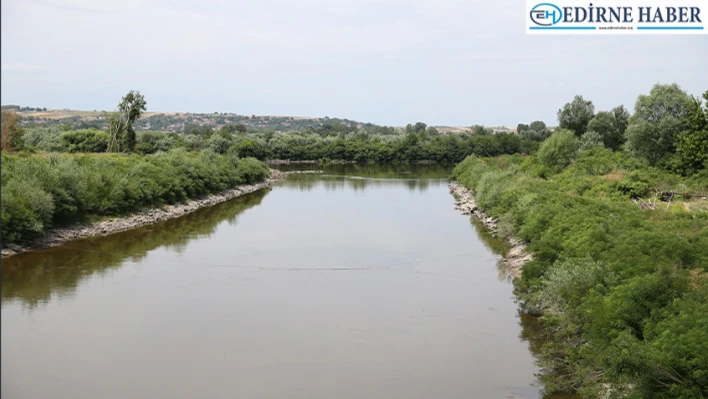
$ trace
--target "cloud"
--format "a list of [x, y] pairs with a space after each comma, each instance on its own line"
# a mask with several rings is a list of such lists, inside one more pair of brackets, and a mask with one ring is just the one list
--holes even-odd
[[40, 65], [34, 65], [19, 63], [2, 63], [1, 67], [3, 71], [11, 71], [28, 72], [43, 71], [47, 71], [50, 69], [46, 66]]

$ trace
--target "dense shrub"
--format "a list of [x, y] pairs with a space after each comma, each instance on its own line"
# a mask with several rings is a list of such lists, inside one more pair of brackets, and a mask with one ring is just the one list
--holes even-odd
[[105, 152], [108, 146], [108, 134], [104, 131], [93, 129], [81, 129], [83, 130], [66, 131], [61, 134], [61, 145], [69, 152]]
[[575, 158], [579, 145], [574, 133], [570, 130], [560, 129], [553, 132], [550, 138], [543, 143], [540, 148], [537, 155], [540, 162], [547, 167], [556, 172], [561, 170], [567, 166]]
[[270, 153], [265, 145], [266, 144], [259, 140], [249, 139], [242, 141], [228, 149], [240, 157], [251, 157], [263, 160], [268, 158]]
[[581, 136], [579, 145], [578, 150], [582, 152], [594, 148], [600, 148], [604, 147], [603, 137], [598, 133], [594, 131], [589, 131]]
[[526, 309], [535, 313], [543, 313], [542, 322], [549, 337], [544, 348], [541, 366], [546, 370], [543, 377], [548, 389], [573, 390], [579, 387], [582, 394], [592, 397], [604, 394], [609, 383], [617, 397], [702, 398], [708, 396], [708, 324], [708, 212], [688, 209], [702, 204], [675, 199], [673, 206], [661, 201], [656, 210], [644, 210], [631, 200], [678, 186], [689, 192], [703, 192], [708, 184], [708, 179], [686, 178], [648, 165], [648, 161], [632, 158], [624, 153], [595, 148], [579, 153], [572, 165], [555, 168], [540, 179], [537, 172], [551, 159], [540, 160], [542, 148], [538, 154], [527, 157], [518, 155], [493, 158], [468, 157], [454, 169], [453, 177], [473, 191], [479, 206], [492, 216], [499, 217], [527, 243], [535, 258], [525, 265], [517, 289]]
[[66, 151], [61, 141], [61, 134], [64, 131], [57, 126], [34, 126], [32, 127], [26, 127], [23, 139], [25, 147], [29, 148], [33, 148], [38, 151], [53, 152], [59, 152]]
[[116, 215], [166, 203], [173, 203], [219, 191], [242, 184], [248, 184], [264, 180], [269, 174], [269, 168], [255, 159], [242, 159], [229, 155], [224, 156], [213, 153], [188, 153], [180, 149], [148, 156], [134, 155], [58, 155], [14, 156], [2, 155], [2, 237], [5, 242], [21, 241], [42, 235], [48, 227], [80, 221], [93, 216]]

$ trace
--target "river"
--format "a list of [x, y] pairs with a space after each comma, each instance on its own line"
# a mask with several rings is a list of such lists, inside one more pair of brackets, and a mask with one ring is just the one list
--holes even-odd
[[105, 237], [92, 238], [2, 260], [2, 398], [305, 398], [541, 398], [529, 336], [534, 323], [519, 315], [508, 276], [499, 265], [494, 243], [457, 211], [447, 185], [448, 167], [363, 167], [349, 166], [328, 168], [323, 175], [294, 175], [279, 185], [163, 223]]

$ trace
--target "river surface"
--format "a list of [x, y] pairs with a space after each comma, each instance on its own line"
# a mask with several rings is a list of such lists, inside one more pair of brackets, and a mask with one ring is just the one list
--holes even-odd
[[494, 243], [457, 211], [447, 185], [448, 167], [372, 168], [349, 166], [329, 168], [324, 175], [292, 175], [282, 184], [171, 221], [106, 237], [89, 239], [2, 260], [2, 370], [1, 393], [3, 398], [387, 398], [542, 398], [534, 376], [533, 323], [519, 315], [508, 276], [499, 265]]

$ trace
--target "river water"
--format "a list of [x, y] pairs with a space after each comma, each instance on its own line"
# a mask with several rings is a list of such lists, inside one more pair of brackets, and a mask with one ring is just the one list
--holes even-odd
[[532, 331], [533, 323], [519, 315], [508, 276], [498, 264], [494, 241], [472, 226], [469, 218], [454, 210], [446, 179], [449, 167], [370, 168], [350, 166], [329, 168], [324, 175], [291, 175], [285, 183], [174, 220], [128, 232], [78, 242], [2, 260], [2, 398], [541, 398], [541, 388], [535, 384]]

